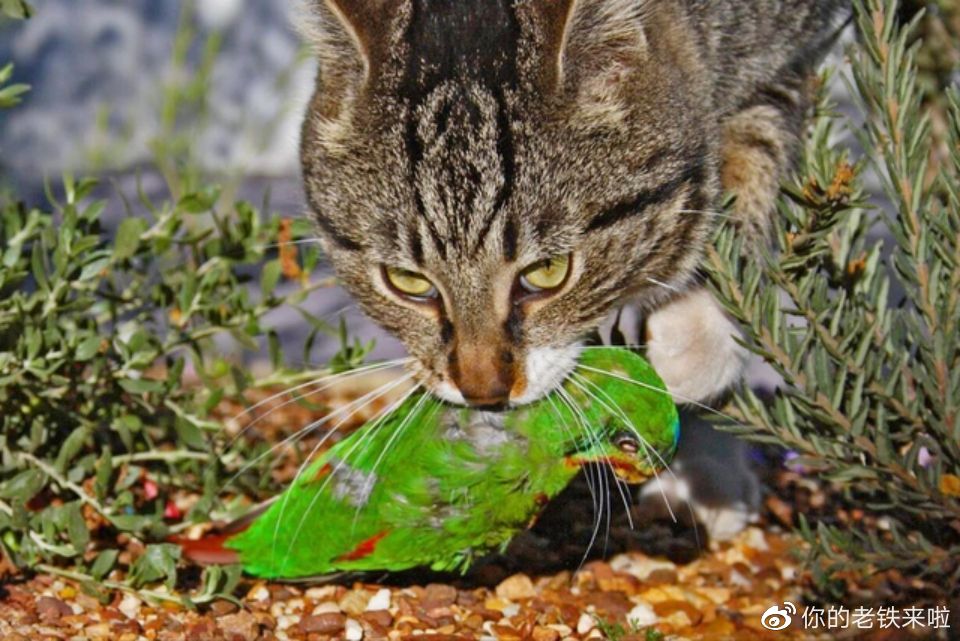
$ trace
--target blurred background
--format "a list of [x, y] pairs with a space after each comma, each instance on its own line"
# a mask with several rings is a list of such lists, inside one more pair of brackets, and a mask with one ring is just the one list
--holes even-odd
[[[102, 177], [98, 196], [108, 200], [106, 222], [114, 226], [127, 212], [124, 203], [137, 202], [139, 189], [153, 202], [179, 198], [191, 182], [216, 182], [223, 188], [221, 203], [244, 199], [264, 209], [263, 213], [298, 219], [305, 214], [298, 162], [299, 128], [316, 69], [309, 51], [295, 31], [297, 2], [232, 0], [41, 0], [32, 3], [35, 15], [26, 21], [0, 20], [0, 61], [15, 63], [13, 81], [31, 85], [21, 104], [0, 114], [0, 188], [12, 189], [29, 204], [45, 203], [44, 184], [59, 185], [61, 172]], [[354, 337], [376, 341], [375, 358], [389, 358], [403, 354], [399, 345], [362, 317], [342, 290], [335, 288], [315, 293], [309, 304], [313, 313], [335, 324], [343, 314]], [[269, 319], [280, 333], [289, 354], [299, 354], [308, 327], [294, 310], [284, 310]], [[314, 363], [324, 363], [340, 347], [337, 336], [320, 336], [311, 355]]]

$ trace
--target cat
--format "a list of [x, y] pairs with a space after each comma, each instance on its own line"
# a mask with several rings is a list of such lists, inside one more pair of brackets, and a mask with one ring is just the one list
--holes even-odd
[[735, 197], [731, 213], [750, 242], [765, 242], [781, 179], [788, 172], [802, 131], [815, 66], [830, 42], [847, 0], [307, 0], [303, 29], [320, 62], [315, 89], [302, 129], [301, 155], [305, 192], [325, 250], [342, 282], [367, 315], [398, 337], [413, 357], [416, 380], [444, 400], [497, 410], [534, 401], [558, 386], [573, 369], [586, 337], [617, 307], [629, 301], [646, 314], [646, 353], [678, 401], [699, 403], [714, 400], [740, 378], [744, 362], [735, 327], [700, 282], [698, 271], [724, 191]]

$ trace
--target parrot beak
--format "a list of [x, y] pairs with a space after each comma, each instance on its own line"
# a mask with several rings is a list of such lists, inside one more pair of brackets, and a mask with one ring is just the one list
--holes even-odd
[[642, 466], [635, 456], [625, 455], [619, 452], [594, 455], [585, 454], [568, 456], [567, 461], [569, 465], [580, 467], [592, 463], [607, 467], [612, 470], [618, 479], [628, 484], [639, 484], [645, 482], [653, 475]]

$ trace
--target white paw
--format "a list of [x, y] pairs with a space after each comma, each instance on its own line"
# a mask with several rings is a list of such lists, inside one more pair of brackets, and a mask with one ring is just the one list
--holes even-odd
[[737, 382], [746, 363], [747, 352], [733, 340], [740, 332], [705, 289], [700, 288], [687, 293], [654, 312], [647, 320], [647, 357], [678, 402], [703, 402], [715, 398]]
[[659, 473], [658, 477], [642, 486], [638, 496], [641, 513], [648, 518], [664, 519], [673, 514], [678, 521], [687, 522], [692, 517], [705, 528], [710, 540], [721, 541], [730, 540], [758, 518], [761, 501], [760, 483], [749, 461], [749, 446], [732, 435], [715, 430], [710, 424], [690, 415], [682, 414], [680, 449], [670, 468]]

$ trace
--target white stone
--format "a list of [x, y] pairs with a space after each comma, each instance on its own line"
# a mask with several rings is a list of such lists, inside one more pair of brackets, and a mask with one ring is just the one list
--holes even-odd
[[329, 586], [316, 587], [312, 587], [306, 590], [305, 595], [308, 598], [316, 602], [324, 601], [329, 599], [336, 594], [336, 587], [328, 585]]
[[751, 527], [746, 531], [745, 538], [745, 544], [751, 548], [760, 551], [768, 551], [769, 547], [764, 534], [759, 528]]
[[137, 619], [142, 601], [132, 594], [126, 593], [117, 608], [129, 619]]
[[312, 615], [317, 615], [325, 613], [340, 613], [341, 609], [337, 603], [332, 601], [326, 601], [317, 605], [316, 605], [312, 611]]
[[656, 623], [659, 619], [654, 610], [648, 603], [639, 603], [633, 607], [626, 617], [627, 622], [636, 627], [641, 628], [650, 626]]
[[375, 593], [373, 597], [369, 601], [366, 608], [367, 611], [380, 611], [389, 609], [391, 602], [391, 593], [389, 589], [384, 588]]
[[582, 635], [587, 634], [595, 625], [595, 621], [592, 615], [585, 612], [581, 614], [576, 627], [577, 632]]
[[299, 623], [300, 617], [297, 615], [284, 614], [276, 618], [277, 624], [277, 628], [280, 630], [285, 630]]
[[654, 572], [658, 570], [667, 570], [676, 571], [676, 565], [670, 561], [635, 555], [619, 555], [610, 560], [610, 566], [614, 571], [627, 573], [641, 580], [646, 580]]
[[363, 637], [363, 629], [359, 622], [353, 619], [347, 618], [345, 625], [345, 639], [348, 641], [360, 641]]

